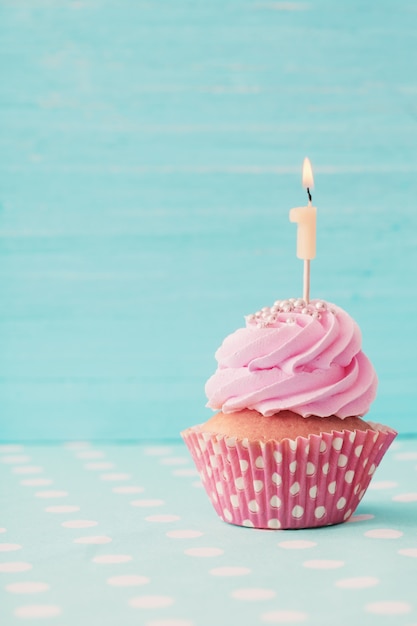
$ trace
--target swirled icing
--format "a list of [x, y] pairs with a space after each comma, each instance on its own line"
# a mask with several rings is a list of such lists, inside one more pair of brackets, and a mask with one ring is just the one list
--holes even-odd
[[279, 310], [266, 317], [260, 314], [246, 318], [246, 327], [237, 330], [226, 338], [215, 354], [219, 367], [206, 384], [207, 406], [230, 413], [244, 409], [253, 409], [267, 417], [285, 409], [289, 409], [305, 417], [312, 415], [323, 417], [335, 415], [341, 418], [365, 415], [376, 395], [377, 379], [373, 366], [361, 349], [361, 333], [358, 325], [342, 308], [322, 301], [312, 301], [307, 309], [295, 309], [284, 312]]

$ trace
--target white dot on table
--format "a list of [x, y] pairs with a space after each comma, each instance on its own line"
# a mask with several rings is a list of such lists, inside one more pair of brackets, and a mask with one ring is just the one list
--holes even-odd
[[272, 598], [276, 596], [276, 592], [272, 589], [256, 588], [240, 588], [242, 589], [237, 589], [231, 592], [231, 596], [236, 599], [247, 601], [258, 601], [267, 600]]
[[50, 588], [49, 584], [41, 582], [27, 581], [29, 582], [17, 582], [6, 585], [6, 590], [11, 593], [23, 594], [30, 593], [39, 593], [44, 592], [49, 590]]
[[148, 456], [163, 456], [168, 455], [172, 453], [172, 449], [168, 447], [164, 446], [149, 446], [144, 449], [144, 454]]
[[166, 535], [171, 538], [182, 539], [195, 538], [203, 536], [203, 532], [197, 530], [187, 529], [181, 530], [183, 529], [179, 529], [177, 530], [172, 530], [167, 532]]
[[93, 562], [99, 564], [117, 564], [124, 563], [132, 561], [133, 557], [131, 555], [119, 554], [109, 554], [105, 555], [101, 555], [97, 556], [92, 559]]
[[72, 441], [64, 443], [64, 447], [68, 449], [75, 450], [82, 449], [90, 447], [90, 442], [86, 441]]
[[372, 514], [358, 514], [353, 516], [348, 520], [348, 523], [352, 523], [370, 520], [375, 518], [373, 517], [376, 517]]
[[285, 549], [305, 549], [313, 547], [314, 547], [318, 544], [316, 542], [307, 540], [287, 540], [285, 541], [279, 542], [278, 545], [279, 546]]
[[118, 576], [113, 576], [107, 579], [107, 583], [111, 586], [120, 587], [124, 587], [141, 586], [146, 584], [150, 582], [150, 579], [144, 576], [136, 575], [120, 575]]
[[404, 532], [393, 529], [385, 528], [373, 529], [365, 532], [364, 535], [370, 538], [391, 539], [396, 539], [402, 536]]
[[31, 605], [17, 608], [14, 613], [16, 617], [32, 619], [35, 618], [47, 618], [54, 617], [60, 615], [62, 611], [60, 607], [55, 605]]
[[47, 486], [52, 484], [54, 482], [50, 479], [42, 478], [31, 478], [27, 479], [20, 480], [20, 484], [24, 486]]
[[59, 498], [68, 496], [68, 492], [61, 490], [44, 490], [46, 491], [41, 491], [34, 493], [35, 497], [48, 499], [49, 498]]
[[369, 576], [367, 577], [357, 577], [342, 579], [335, 582], [335, 585], [340, 588], [349, 589], [359, 589], [372, 587], [377, 585], [381, 581], [374, 577]]
[[107, 473], [102, 475], [101, 474], [100, 479], [104, 481], [118, 481], [129, 480], [132, 478], [131, 474], [125, 473]]
[[163, 514], [159, 515], [155, 515], [147, 516], [145, 519], [146, 521], [158, 523], [164, 523], [173, 522], [177, 521], [181, 519], [179, 516], [171, 514]]
[[188, 464], [190, 460], [186, 457], [165, 457], [160, 460], [160, 463], [164, 465], [175, 466]]
[[0, 564], [0, 572], [7, 573], [14, 573], [28, 571], [32, 569], [33, 565], [29, 563], [25, 562], [4, 562]]
[[112, 492], [114, 493], [123, 494], [128, 494], [141, 493], [144, 491], [144, 487], [140, 486], [128, 485], [125, 485], [121, 486], [117, 486], [112, 488]]
[[4, 533], [8, 530], [5, 528], [1, 527], [0, 530], [0, 534], [3, 533]]
[[412, 557], [413, 558], [417, 558], [417, 548], [405, 548], [399, 550], [398, 553], [404, 556]]
[[145, 626], [194, 626], [194, 622], [189, 620], [179, 619], [161, 619], [148, 621]]
[[21, 466], [15, 466], [12, 468], [12, 472], [16, 474], [22, 475], [35, 474], [41, 473], [45, 470], [40, 466], [31, 466], [23, 465]]
[[413, 492], [409, 493], [399, 494], [395, 496], [393, 496], [392, 500], [398, 502], [416, 502], [417, 500], [417, 492]]
[[129, 602], [129, 605], [135, 608], [159, 608], [169, 606], [174, 603], [174, 598], [169, 596], [150, 595], [148, 596], [140, 596], [132, 598]]
[[90, 462], [85, 464], [84, 467], [86, 470], [95, 471], [106, 470], [115, 468], [115, 464], [111, 462], [105, 461], [98, 461], [96, 462]]
[[18, 453], [22, 451], [23, 451], [23, 446], [19, 444], [2, 444], [4, 445], [0, 445], [0, 453], [9, 454]]
[[80, 510], [80, 506], [74, 505], [52, 505], [45, 508], [45, 511], [49, 513], [60, 514], [71, 513], [76, 512]]
[[286, 624], [291, 623], [297, 623], [305, 621], [308, 617], [308, 615], [302, 612], [293, 610], [278, 610], [269, 612], [261, 614], [261, 620], [266, 623], [282, 623]]
[[172, 471], [172, 475], [176, 476], [187, 477], [198, 476], [199, 474], [196, 468], [179, 468], [181, 469], [176, 469]]
[[98, 521], [88, 520], [71, 520], [60, 523], [62, 526], [68, 528], [84, 528], [93, 527], [98, 525]]
[[201, 480], [197, 480], [199, 481], [194, 481], [190, 484], [195, 488], [203, 488], [203, 484]]
[[372, 481], [369, 486], [368, 488], [371, 490], [381, 490], [394, 488], [398, 486], [398, 483], [394, 481], [390, 481], [386, 480], [388, 481]]
[[412, 608], [410, 604], [404, 602], [398, 601], [379, 601], [377, 602], [370, 603], [365, 606], [365, 610], [370, 613], [385, 615], [394, 615], [403, 614], [411, 612]]
[[212, 557], [219, 556], [224, 554], [224, 550], [214, 547], [197, 547], [193, 548], [189, 548], [183, 551], [186, 555], [198, 557]]
[[0, 543], [0, 552], [6, 552], [17, 551], [23, 548], [20, 544], [10, 543]]
[[76, 457], [80, 459], [86, 460], [95, 459], [100, 459], [104, 457], [105, 456], [104, 452], [96, 450], [83, 450], [76, 453]]
[[231, 576], [241, 576], [246, 575], [251, 573], [250, 569], [246, 567], [232, 566], [222, 566], [224, 567], [219, 567], [211, 569], [209, 573], [214, 576], [222, 576], [226, 577]]
[[400, 452], [395, 454], [394, 457], [395, 460], [417, 460], [417, 452], [413, 452], [409, 451], [411, 452]]
[[303, 561], [303, 566], [312, 569], [336, 569], [344, 566], [345, 562], [341, 560], [331, 560], [318, 559], [314, 560]]
[[30, 457], [26, 455], [7, 455], [0, 458], [0, 462], [6, 464], [23, 464], [27, 463], [31, 461], [31, 457]]
[[158, 499], [142, 499], [138, 500], [134, 500], [130, 502], [131, 506], [138, 507], [156, 507], [164, 505], [166, 503], [162, 500]]
[[81, 544], [106, 544], [112, 542], [112, 538], [111, 538], [107, 536], [84, 536], [73, 540], [74, 543]]

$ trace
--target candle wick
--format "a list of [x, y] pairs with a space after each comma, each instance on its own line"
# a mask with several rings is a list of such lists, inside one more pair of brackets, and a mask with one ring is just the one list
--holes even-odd
[[307, 186], [307, 191], [309, 202], [312, 202], [312, 197], [310, 191], [310, 190]]

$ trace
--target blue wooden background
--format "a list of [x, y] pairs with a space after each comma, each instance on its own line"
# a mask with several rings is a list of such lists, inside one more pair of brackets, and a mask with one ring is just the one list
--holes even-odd
[[312, 158], [316, 181], [314, 201], [318, 208], [318, 255], [312, 266], [312, 295], [334, 301], [349, 311], [362, 326], [365, 349], [379, 372], [380, 386], [370, 417], [396, 427], [403, 433], [416, 432], [417, 376], [415, 352], [417, 295], [417, 6], [412, 0], [275, 2], [232, 0], [157, 0], [1, 0], [0, 5], [0, 440], [58, 440], [64, 438], [138, 439], [177, 438], [180, 429], [208, 418], [203, 384], [215, 367], [214, 352], [224, 336], [243, 323], [243, 315], [281, 298], [301, 295], [302, 265], [295, 255], [295, 226], [288, 221], [288, 209], [306, 202], [299, 175], [304, 156]]

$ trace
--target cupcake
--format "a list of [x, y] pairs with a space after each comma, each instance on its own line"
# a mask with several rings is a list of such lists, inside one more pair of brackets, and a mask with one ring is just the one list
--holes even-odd
[[226, 522], [242, 526], [270, 529], [299, 529], [335, 524], [348, 520], [364, 495], [375, 470], [397, 433], [389, 427], [362, 419], [376, 395], [377, 379], [373, 366], [361, 348], [361, 332], [355, 321], [340, 307], [321, 300], [314, 300], [307, 304], [301, 298], [277, 302], [246, 318], [246, 325], [228, 336], [216, 353], [218, 368], [206, 384], [207, 405], [218, 412], [206, 422], [187, 429], [181, 434], [190, 451], [208, 495], [218, 515]]

